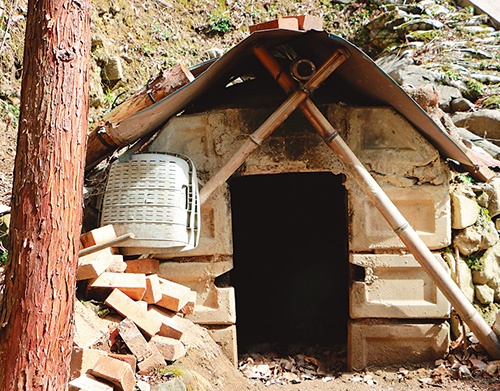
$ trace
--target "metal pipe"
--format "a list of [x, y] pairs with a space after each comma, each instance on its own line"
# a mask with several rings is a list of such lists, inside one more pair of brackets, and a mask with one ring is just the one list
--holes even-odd
[[308, 96], [309, 90], [316, 88], [323, 83], [324, 80], [348, 58], [347, 52], [339, 49], [334, 53], [309, 80], [306, 84], [304, 90], [294, 91], [263, 124], [251, 135], [230, 159], [206, 184], [200, 191], [200, 203], [203, 205], [213, 192], [232, 175], [253, 151], [275, 130], [285, 121], [288, 117]]
[[79, 251], [79, 256], [83, 256], [91, 254], [109, 247], [115, 246], [115, 245], [123, 242], [129, 239], [133, 239], [135, 234], [129, 233], [117, 237], [109, 240], [99, 244], [97, 244], [93, 246], [85, 248]]
[[[359, 185], [371, 201], [377, 208], [425, 271], [443, 293], [476, 336], [488, 353], [495, 359], [500, 359], [500, 341], [496, 335], [458, 287], [444, 267], [439, 263], [428, 248], [371, 175], [316, 106], [310, 99], [306, 99], [301, 106], [301, 109], [327, 144], [336, 154], [351, 176]], [[261, 46], [253, 51], [274, 78], [276, 69], [280, 72], [279, 65], [269, 52]], [[285, 74], [276, 80], [286, 91], [290, 91], [290, 85], [294, 83], [290, 76]]]

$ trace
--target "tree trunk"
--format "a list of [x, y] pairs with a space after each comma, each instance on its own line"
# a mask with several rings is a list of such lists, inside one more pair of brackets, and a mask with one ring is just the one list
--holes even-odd
[[65, 390], [69, 374], [69, 363], [72, 345], [74, 324], [73, 317], [76, 272], [82, 211], [82, 191], [88, 117], [88, 70], [90, 51], [90, 37], [89, 0], [29, 0], [25, 43], [20, 120], [14, 176], [9, 255], [6, 271], [6, 283], [0, 318], [0, 389], [4, 391], [13, 390]]

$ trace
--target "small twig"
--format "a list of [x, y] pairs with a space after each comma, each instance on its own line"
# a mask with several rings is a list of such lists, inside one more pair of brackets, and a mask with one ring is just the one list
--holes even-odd
[[0, 46], [0, 55], [1, 55], [4, 48], [7, 37], [11, 22], [14, 12], [17, 8], [18, 0], [16, 0], [14, 5], [9, 16], [3, 38], [2, 43]]

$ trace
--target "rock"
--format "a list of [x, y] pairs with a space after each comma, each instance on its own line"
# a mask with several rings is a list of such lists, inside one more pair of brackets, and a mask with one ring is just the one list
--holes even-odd
[[481, 304], [489, 304], [493, 302], [494, 300], [495, 291], [487, 285], [476, 285], [475, 288], [476, 297]]
[[175, 378], [169, 381], [152, 387], [150, 391], [185, 391], [187, 390], [186, 386], [182, 380], [178, 377], [175, 377]]
[[461, 254], [468, 256], [474, 253], [491, 247], [498, 242], [499, 236], [493, 221], [489, 221], [481, 222], [481, 221], [460, 231], [454, 238], [453, 242], [458, 248]]
[[500, 311], [499, 311], [496, 313], [495, 322], [493, 326], [493, 331], [494, 331], [496, 335], [500, 337]]
[[89, 104], [91, 107], [98, 108], [104, 105], [105, 100], [104, 97], [104, 93], [101, 82], [101, 78], [98, 72], [95, 72], [92, 66], [89, 72]]
[[495, 291], [495, 300], [499, 301], [500, 297], [500, 244], [496, 244], [496, 245], [489, 249], [485, 252], [481, 259], [483, 266], [482, 270], [475, 270], [472, 272], [473, 280], [475, 284], [483, 285], [486, 284]]
[[454, 192], [451, 196], [451, 224], [453, 229], [463, 229], [474, 224], [477, 220], [479, 216], [480, 209], [477, 201], [466, 196], [460, 192]]
[[223, 54], [223, 50], [218, 48], [212, 48], [208, 50], [207, 49], [206, 53], [209, 59], [214, 59], [222, 56]]
[[430, 83], [434, 83], [436, 79], [435, 75], [430, 71], [418, 66], [414, 65], [410, 65], [403, 68], [399, 68], [388, 74], [400, 85], [406, 85], [408, 84], [414, 87], [426, 86]]
[[383, 70], [388, 74], [390, 74], [395, 71], [401, 68], [404, 68], [410, 65], [414, 65], [415, 63], [411, 57], [407, 56], [402, 56], [395, 54], [390, 54], [390, 55], [382, 57], [376, 60], [376, 64]]
[[452, 116], [452, 119], [455, 125], [459, 127], [464, 127], [478, 136], [495, 139], [500, 139], [500, 111], [484, 109], [482, 110], [478, 110], [474, 112], [464, 113], [457, 113]]
[[474, 285], [472, 279], [472, 273], [470, 269], [464, 260], [460, 259], [456, 263], [455, 256], [450, 252], [445, 252], [441, 255], [448, 265], [451, 271], [451, 275], [454, 281], [455, 281], [466, 297], [471, 303], [474, 301], [475, 291]]
[[453, 114], [454, 113], [459, 111], [464, 112], [471, 110], [474, 106], [470, 101], [464, 98], [456, 98], [450, 101], [450, 110]]
[[451, 104], [454, 99], [457, 99], [462, 97], [460, 90], [454, 87], [439, 84], [435, 85], [440, 97], [439, 104], [439, 108], [446, 112], [452, 112]]
[[102, 69], [101, 76], [103, 80], [113, 82], [120, 81], [123, 77], [123, 70], [121, 61], [120, 57], [112, 56], [107, 59]]
[[138, 380], [136, 383], [136, 387], [138, 390], [139, 391], [151, 391], [151, 386], [146, 382], [142, 380]]
[[486, 74], [474, 73], [470, 76], [474, 79], [483, 83], [489, 84], [490, 83], [500, 83], [500, 76], [490, 75], [492, 74]]
[[490, 216], [493, 217], [500, 215], [500, 178], [492, 178], [485, 187], [485, 192], [488, 197], [488, 203], [487, 207]]
[[460, 281], [458, 285], [459, 285], [464, 294], [471, 303], [474, 301], [475, 292], [474, 287], [472, 276], [472, 272], [464, 260], [460, 259], [458, 265], [458, 272], [455, 273], [455, 278], [457, 278], [457, 273], [460, 277]]
[[450, 317], [450, 330], [455, 340], [456, 339], [460, 338], [464, 333], [464, 329], [463, 325], [465, 325], [465, 334], [467, 334], [470, 332], [470, 328], [466, 324], [461, 322], [460, 317], [454, 312], [453, 311]]
[[74, 315], [75, 321], [75, 331], [74, 342], [75, 346], [85, 349], [90, 347], [99, 342], [105, 341], [109, 336], [109, 328], [110, 322], [98, 317], [91, 306], [87, 307], [85, 304], [78, 300], [75, 300], [75, 311]]

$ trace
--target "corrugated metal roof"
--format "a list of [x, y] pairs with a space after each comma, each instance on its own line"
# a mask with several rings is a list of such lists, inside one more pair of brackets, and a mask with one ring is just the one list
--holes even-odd
[[217, 86], [224, 86], [230, 81], [248, 71], [249, 65], [258, 66], [251, 49], [258, 44], [272, 49], [279, 45], [287, 44], [302, 57], [313, 59], [319, 65], [337, 48], [344, 47], [350, 52], [350, 56], [334, 73], [331, 77], [336, 78], [351, 89], [381, 103], [392, 107], [407, 119], [428, 140], [438, 149], [443, 156], [469, 166], [474, 165], [465, 152], [464, 148], [459, 145], [430, 118], [399, 86], [366, 55], [355, 46], [340, 37], [321, 31], [310, 31], [306, 32], [280, 29], [255, 32], [212, 63], [204, 63], [198, 68], [193, 69], [196, 79], [184, 87], [148, 108], [125, 119], [115, 126], [113, 133], [120, 134], [128, 134], [122, 130], [132, 127], [139, 130], [141, 134], [146, 134], [161, 127], [169, 118], [185, 109], [198, 97]]

